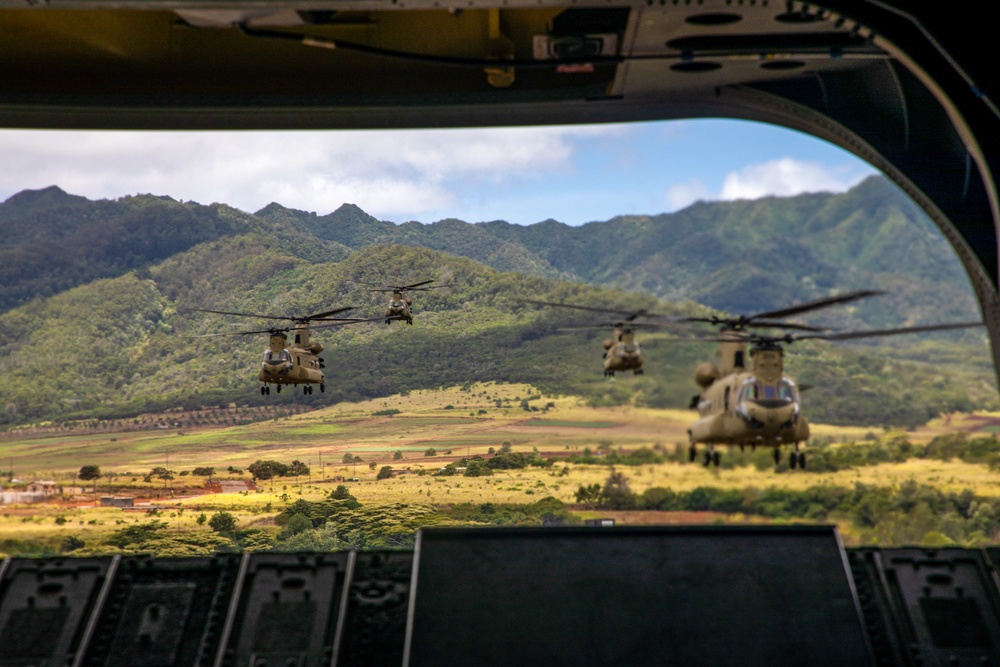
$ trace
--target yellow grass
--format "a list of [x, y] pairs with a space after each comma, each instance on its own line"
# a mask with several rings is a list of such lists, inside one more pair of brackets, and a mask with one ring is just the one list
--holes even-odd
[[[93, 502], [102, 494], [161, 495], [152, 501], [166, 508], [156, 518], [178, 528], [193, 528], [199, 513], [223, 510], [236, 514], [242, 528], [266, 520], [292, 500], [324, 498], [343, 478], [356, 477], [361, 481], [346, 484], [362, 503], [404, 502], [449, 505], [468, 502], [529, 503], [550, 495], [571, 504], [580, 485], [602, 484], [609, 474], [608, 466], [555, 464], [552, 468], [498, 471], [492, 477], [437, 477], [429, 475], [450, 462], [510, 443], [514, 451], [529, 452], [537, 448], [546, 459], [590, 449], [656, 447], [672, 451], [677, 442], [686, 447], [686, 428], [695, 416], [693, 411], [626, 407], [590, 408], [574, 397], [542, 397], [531, 402], [539, 411], [523, 411], [519, 400], [540, 393], [529, 386], [485, 383], [464, 391], [458, 388], [341, 404], [303, 414], [238, 427], [107, 434], [0, 442], [0, 468], [11, 464], [20, 479], [54, 479], [68, 485], [82, 465], [95, 464], [120, 476], [99, 481], [94, 493], [80, 500]], [[1000, 476], [981, 465], [914, 459], [901, 464], [887, 464], [831, 473], [759, 471], [751, 467], [720, 469], [679, 463], [622, 467], [636, 493], [658, 485], [683, 492], [701, 486], [734, 488], [778, 486], [797, 490], [821, 484], [852, 487], [856, 482], [894, 487], [911, 478], [951, 492], [969, 488], [982, 495], [1000, 496]], [[143, 512], [41, 504], [21, 507], [0, 506], [0, 539], [50, 539], [68, 535], [101, 536], [128, 524], [150, 520]], [[259, 493], [180, 496], [204, 483], [202, 478], [191, 476], [145, 483], [141, 477], [156, 465], [180, 472], [198, 466], [215, 466], [221, 478], [249, 478], [224, 472], [228, 465], [243, 468], [261, 457], [288, 463], [297, 458], [311, 465], [311, 476], [263, 481]], [[973, 429], [1000, 415], [950, 415], [904, 435], [920, 443], [942, 433]], [[861, 439], [874, 429], [815, 424], [812, 434], [839, 442]], [[407, 473], [376, 482], [376, 470], [385, 465]], [[343, 465], [344, 453], [362, 457], [362, 464]], [[392, 408], [400, 414], [375, 418], [371, 413]], [[424, 456], [427, 448], [435, 448], [438, 456]], [[68, 520], [61, 526], [54, 522], [60, 515]], [[392, 458], [396, 450], [403, 452], [403, 460]]]

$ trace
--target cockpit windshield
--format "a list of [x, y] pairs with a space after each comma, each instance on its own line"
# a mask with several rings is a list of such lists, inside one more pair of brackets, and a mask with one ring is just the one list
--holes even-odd
[[781, 407], [797, 400], [795, 386], [790, 380], [783, 378], [775, 384], [767, 384], [754, 380], [750, 380], [745, 383], [743, 393], [743, 399], [754, 402], [768, 408]]
[[268, 364], [278, 364], [290, 361], [290, 354], [287, 349], [276, 352], [269, 349], [264, 352], [263, 361]]

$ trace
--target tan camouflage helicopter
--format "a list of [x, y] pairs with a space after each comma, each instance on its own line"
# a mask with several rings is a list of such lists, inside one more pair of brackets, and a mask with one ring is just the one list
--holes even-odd
[[[715, 363], [704, 363], [696, 368], [695, 381], [703, 390], [692, 398], [691, 407], [698, 409], [699, 417], [689, 428], [689, 460], [694, 461], [697, 456], [697, 444], [707, 444], [703, 464], [719, 466], [720, 456], [714, 445], [774, 447], [775, 465], [780, 462], [781, 448], [786, 445], [793, 447], [788, 460], [790, 468], [806, 468], [806, 455], [798, 449], [810, 437], [809, 424], [801, 410], [799, 394], [805, 387], [798, 387], [793, 379], [784, 373], [782, 345], [809, 339], [838, 341], [984, 326], [981, 322], [959, 323], [864, 331], [824, 333], [825, 329], [776, 320], [880, 294], [876, 291], [864, 290], [816, 300], [783, 309], [736, 317], [682, 318], [685, 322], [706, 322], [722, 327], [718, 337], [693, 339], [719, 343]], [[800, 334], [790, 333], [779, 336], [765, 336], [746, 331], [755, 328], [772, 328], [805, 331]]]
[[[266, 333], [270, 335], [268, 348], [264, 352], [258, 379], [263, 383], [260, 389], [262, 395], [270, 395], [270, 385], [274, 384], [279, 394], [283, 385], [303, 385], [303, 394], [312, 394], [314, 385], [319, 385], [321, 393], [325, 391], [324, 360], [319, 355], [324, 348], [320, 342], [310, 339], [312, 330], [372, 321], [379, 319], [347, 318], [337, 318], [332, 316], [352, 310], [350, 306], [304, 316], [282, 316], [202, 309], [190, 309], [194, 311], [262, 319], [289, 321], [293, 325], [284, 328], [276, 327], [256, 330], [205, 334], [197, 337], [228, 336], [239, 336]], [[311, 326], [310, 322], [329, 322], [316, 326]], [[292, 334], [292, 343], [288, 343], [288, 334]]]
[[376, 292], [392, 292], [392, 297], [385, 312], [384, 323], [388, 325], [395, 320], [403, 320], [412, 325], [413, 319], [412, 299], [405, 296], [405, 292], [425, 291], [447, 287], [449, 285], [429, 285], [436, 280], [428, 280], [403, 286], [383, 286], [362, 281], [354, 281], [363, 284], [376, 288], [369, 291]]
[[590, 329], [612, 327], [612, 337], [603, 341], [604, 352], [603, 357], [604, 377], [613, 377], [617, 371], [631, 371], [636, 375], [642, 375], [644, 360], [634, 332], [639, 328], [666, 328], [667, 324], [641, 321], [637, 318], [657, 318], [667, 320], [670, 316], [650, 312], [644, 309], [632, 311], [600, 308], [570, 304], [535, 300], [519, 300], [523, 303], [568, 308], [586, 311], [621, 316], [605, 325], [587, 325], [576, 327], [560, 327], [566, 329]]

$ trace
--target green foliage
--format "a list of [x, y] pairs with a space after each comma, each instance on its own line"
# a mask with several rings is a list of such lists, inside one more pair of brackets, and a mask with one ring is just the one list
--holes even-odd
[[376, 480], [390, 479], [393, 475], [393, 471], [391, 466], [382, 466], [376, 476]]
[[386, 409], [382, 410], [376, 411], [372, 413], [372, 416], [378, 417], [381, 416], [386, 416], [390, 417], [397, 414], [400, 414], [401, 411], [397, 409]]
[[261, 460], [258, 460], [246, 467], [255, 480], [268, 480], [278, 476], [287, 476], [291, 470], [288, 465], [272, 460]]
[[304, 531], [313, 529], [313, 523], [308, 517], [300, 513], [296, 513], [289, 518], [283, 529], [279, 534], [278, 539], [285, 540]]
[[400, 450], [396, 450], [393, 454], [393, 459], [396, 460], [402, 460], [403, 458], [403, 452]]
[[277, 516], [275, 522], [286, 527], [296, 513], [307, 517], [318, 529], [305, 531], [276, 541], [274, 548], [281, 551], [311, 551], [319, 549], [349, 549], [408, 548], [413, 546], [416, 530], [423, 526], [448, 523], [448, 518], [439, 514], [435, 508], [426, 505], [395, 503], [377, 505], [353, 506], [347, 501], [329, 499], [317, 502], [298, 501]]
[[62, 553], [68, 553], [82, 549], [86, 546], [85, 541], [79, 537], [70, 535], [64, 538], [61, 549]]
[[106, 543], [120, 548], [125, 548], [144, 544], [161, 536], [164, 530], [168, 527], [168, 522], [155, 520], [144, 524], [138, 524], [126, 527], [118, 530], [105, 540]]
[[192, 474], [199, 476], [212, 477], [215, 473], [215, 467], [196, 467], [192, 470]]
[[303, 462], [298, 460], [293, 460], [289, 466], [285, 476], [304, 476], [310, 474], [310, 467]]
[[631, 489], [627, 477], [619, 471], [612, 470], [601, 490], [598, 503], [599, 507], [616, 510], [634, 509], [637, 503], [635, 494]]
[[468, 503], [458, 504], [443, 513], [450, 519], [473, 525], [480, 524], [499, 526], [527, 526], [576, 524], [580, 521], [575, 518], [561, 501], [550, 496], [531, 504], [524, 505], [485, 503], [478, 505]]
[[335, 500], [344, 501], [349, 509], [356, 509], [361, 507], [361, 504], [345, 485], [338, 485], [334, 491], [330, 494], [329, 498]]
[[87, 481], [95, 480], [101, 477], [101, 471], [99, 466], [95, 465], [83, 465], [80, 469], [77, 475], [80, 480]]
[[494, 474], [492, 469], [487, 462], [480, 459], [475, 459], [468, 461], [464, 475], [465, 476], [469, 477], [490, 476]]
[[215, 532], [225, 536], [231, 536], [235, 534], [237, 529], [237, 525], [236, 518], [228, 512], [221, 511], [215, 513], [208, 521], [209, 527]]
[[580, 485], [575, 493], [575, 497], [577, 502], [591, 509], [595, 508], [600, 500], [602, 486], [596, 483], [589, 485]]

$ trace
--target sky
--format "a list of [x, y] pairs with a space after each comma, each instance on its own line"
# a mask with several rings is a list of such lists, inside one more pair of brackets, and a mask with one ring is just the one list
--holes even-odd
[[363, 131], [160, 132], [104, 131], [0, 130], [0, 202], [23, 190], [57, 185], [67, 192], [93, 199], [112, 199], [146, 192], [204, 204], [220, 202], [251, 213], [271, 203], [325, 215], [350, 202], [381, 220], [433, 222], [449, 217], [474, 222], [503, 219], [516, 224], [531, 224], [551, 218], [574, 226], [630, 213], [652, 215], [677, 211], [695, 202], [796, 195], [805, 192], [842, 192], [877, 171], [840, 148], [805, 134], [756, 122], [725, 120], [686, 120], [622, 124], [474, 129]]

